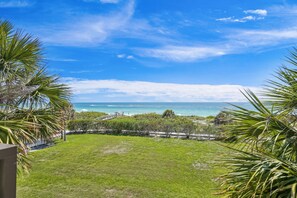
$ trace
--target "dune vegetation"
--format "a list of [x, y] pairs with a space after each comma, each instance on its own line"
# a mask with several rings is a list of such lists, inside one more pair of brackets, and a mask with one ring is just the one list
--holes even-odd
[[163, 115], [158, 114], [154, 113], [140, 114], [131, 116], [124, 116], [116, 117], [112, 119], [108, 120], [104, 120], [105, 115], [99, 112], [87, 112], [75, 113], [75, 116], [69, 120], [67, 126], [68, 130], [75, 132], [83, 132], [101, 130], [108, 129], [114, 131], [114, 133], [120, 134], [123, 130], [138, 131], [147, 131], [172, 132], [178, 132], [188, 134], [215, 134], [219, 136], [224, 134], [225, 128], [225, 124], [215, 124], [215, 117], [210, 117], [206, 118], [197, 116], [176, 116], [172, 110], [166, 110]]

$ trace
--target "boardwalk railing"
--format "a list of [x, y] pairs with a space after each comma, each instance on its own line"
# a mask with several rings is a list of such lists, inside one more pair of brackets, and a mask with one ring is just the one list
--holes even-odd
[[116, 113], [108, 115], [102, 116], [98, 119], [103, 120], [110, 120], [115, 118], [118, 117], [124, 116], [124, 113], [120, 113], [116, 112]]
[[[149, 131], [138, 131], [126, 130], [116, 131], [109, 129], [100, 129], [102, 130], [74, 131], [66, 131], [67, 136], [68, 135], [77, 134], [99, 134], [120, 135], [141, 136], [153, 137], [168, 138], [188, 139], [195, 140], [201, 140], [199, 141], [206, 140], [218, 140], [222, 139], [222, 137], [214, 134], [191, 134], [187, 133], [169, 132]], [[26, 145], [30, 148], [35, 148], [39, 149], [41, 147], [48, 144], [48, 141], [42, 140], [38, 140], [32, 144], [30, 144]], [[53, 137], [53, 138], [57, 138], [61, 136], [60, 132]]]
[[78, 131], [67, 131], [66, 134], [86, 134], [84, 133], [93, 134], [114, 134], [125, 135], [144, 136], [154, 137], [169, 138], [189, 139], [196, 140], [218, 140], [222, 138], [223, 137], [213, 134], [200, 134], [175, 132], [169, 132], [149, 131], [138, 131], [126, 130], [116, 131], [109, 129], [103, 129], [102, 130], [98, 130]]

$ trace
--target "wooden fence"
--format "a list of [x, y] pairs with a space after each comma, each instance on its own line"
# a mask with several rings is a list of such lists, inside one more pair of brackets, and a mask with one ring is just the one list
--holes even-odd
[[[203, 141], [208, 140], [212, 141], [215, 140], [221, 140], [222, 138], [223, 137], [217, 135], [211, 134], [192, 134], [173, 132], [169, 132], [149, 131], [138, 131], [126, 130], [116, 131], [109, 129], [102, 129], [100, 130], [76, 131], [66, 131], [67, 136], [68, 135], [83, 134], [96, 134], [117, 135], [138, 136], [154, 137], [165, 138], [170, 138], [187, 139]], [[38, 140], [32, 144], [27, 144], [28, 147], [33, 149], [33, 150], [42, 148], [42, 147], [50, 144], [50, 141], [44, 140]], [[54, 134], [53, 138], [60, 138], [61, 134], [59, 133], [55, 135]]]

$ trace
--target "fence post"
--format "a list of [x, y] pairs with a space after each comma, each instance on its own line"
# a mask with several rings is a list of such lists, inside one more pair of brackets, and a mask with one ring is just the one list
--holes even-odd
[[17, 160], [17, 147], [13, 145], [4, 144], [0, 144], [0, 197], [3, 198], [15, 198], [16, 196], [16, 180]]

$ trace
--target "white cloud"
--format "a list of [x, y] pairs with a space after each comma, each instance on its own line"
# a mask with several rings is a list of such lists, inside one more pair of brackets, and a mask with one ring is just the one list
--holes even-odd
[[115, 4], [119, 3], [120, 0], [100, 0], [101, 3], [110, 3]]
[[11, 0], [9, 1], [0, 1], [0, 7], [3, 8], [21, 7], [27, 7], [32, 5], [28, 2], [23, 0]]
[[116, 4], [120, 2], [120, 0], [82, 0], [85, 2], [96, 2], [100, 3], [98, 2], [105, 4], [109, 3], [112, 4]]
[[119, 54], [118, 53], [117, 58], [121, 59], [125, 59], [123, 58], [128, 59], [134, 59], [134, 56], [130, 55], [123, 54]]
[[179, 62], [191, 62], [197, 60], [213, 57], [222, 56], [230, 52], [228, 48], [217, 46], [211, 47], [211, 45], [208, 46], [167, 46], [159, 48], [143, 49], [138, 50], [139, 55], [144, 56], [163, 59], [163, 60]]
[[266, 16], [268, 12], [266, 11], [268, 10], [261, 9], [257, 9], [255, 10], [245, 10], [244, 13], [249, 14], [254, 14], [262, 16]]
[[117, 57], [120, 58], [125, 58], [127, 56], [124, 54], [118, 54]]
[[236, 41], [242, 43], [242, 46], [239, 47], [242, 48], [270, 46], [281, 44], [292, 44], [296, 42], [297, 42], [297, 27], [292, 27], [294, 28], [285, 29], [281, 29], [261, 30], [241, 30], [234, 32], [232, 32], [234, 33], [227, 36], [230, 40]]
[[279, 45], [288, 45], [297, 42], [297, 28], [292, 29], [276, 30], [239, 30], [235, 31], [230, 34], [226, 35], [227, 40], [221, 43], [217, 43], [207, 44], [195, 46], [191, 45], [187, 46], [168, 46], [156, 48], [145, 48], [139, 49], [135, 52], [141, 56], [161, 59], [166, 61], [179, 62], [191, 62], [209, 58], [213, 57], [217, 57], [230, 54], [236, 54], [241, 53], [251, 48], [255, 51], [256, 47], [260, 49], [265, 49], [265, 47]]
[[65, 58], [47, 58], [46, 60], [54, 61], [59, 62], [77, 62], [78, 60], [77, 59]]
[[[171, 43], [175, 42], [174, 36], [176, 32], [162, 25], [155, 25], [148, 20], [150, 19], [138, 18], [133, 17], [135, 9], [135, 0], [129, 0], [125, 3], [115, 7], [116, 10], [109, 13], [94, 15], [83, 15], [78, 18], [74, 18], [69, 21], [50, 27], [40, 27], [35, 34], [37, 34], [49, 45], [73, 46], [82, 47], [96, 47], [103, 44], [119, 45], [117, 43], [113, 43], [112, 39], [118, 38], [123, 39], [136, 39], [152, 43]], [[96, 0], [83, 0], [87, 2], [93, 2]]]
[[246, 87], [239, 85], [219, 85], [197, 84], [187, 84], [165, 83], [160, 83], [140, 81], [133, 81], [111, 80], [89, 80], [75, 79], [71, 78], [64, 81], [72, 88], [72, 89], [77, 98], [79, 95], [94, 94], [98, 94], [106, 96], [110, 96], [114, 95], [118, 97], [120, 96], [125, 97], [129, 96], [134, 98], [134, 102], [137, 98], [143, 101], [168, 101], [201, 102], [236, 102], [245, 100], [239, 90], [247, 89], [247, 88], [257, 92], [259, 92], [261, 88], [253, 87]]
[[92, 46], [97, 45], [103, 42], [109, 38], [113, 34], [118, 31], [121, 31], [127, 24], [133, 15], [134, 13], [134, 0], [130, 0], [124, 7], [123, 9], [117, 12], [106, 15], [100, 15], [84, 17], [77, 21], [74, 21], [68, 24], [65, 24], [58, 29], [54, 29], [45, 36], [43, 40], [48, 43], [59, 45], [76, 46]]
[[[297, 15], [297, 5], [283, 5], [279, 6], [273, 6], [269, 8], [269, 13], [270, 13], [275, 16], [286, 17], [286, 16], [290, 17], [295, 16]], [[293, 19], [295, 19], [294, 17]]]
[[245, 15], [246, 14], [250, 14], [250, 15], [238, 18], [234, 17], [235, 16], [229, 17], [220, 18], [216, 19], [216, 21], [229, 22], [240, 23], [244, 23], [250, 21], [262, 20], [267, 14], [268, 13], [267, 10], [261, 9], [258, 9], [254, 10], [247, 10], [243, 11]]
[[[260, 30], [260, 29], [251, 30], [245, 29], [221, 29], [217, 36], [220, 36], [220, 42], [205, 42], [194, 39], [189, 40], [173, 28], [169, 29], [164, 24], [160, 25], [155, 25], [146, 19], [133, 19], [135, 9], [134, 0], [129, 0], [119, 11], [103, 15], [87, 16], [83, 17], [79, 20], [75, 19], [70, 23], [61, 25], [58, 29], [53, 28], [43, 40], [48, 43], [56, 45], [60, 45], [86, 47], [91, 47], [103, 44], [114, 46], [118, 44], [111, 41], [115, 38], [128, 39], [137, 39], [143, 42], [157, 44], [156, 47], [149, 48], [129, 46], [132, 44], [127, 42], [127, 54], [121, 54], [116, 55], [117, 58], [128, 59], [134, 59], [134, 56], [150, 57], [173, 62], [191, 62], [203, 59], [222, 56], [228, 54], [242, 53], [254, 47], [263, 49], [275, 45], [291, 44], [297, 41], [296, 35], [297, 29], [296, 23], [290, 25], [289, 29], [273, 28]], [[243, 11], [243, 17], [239, 18], [232, 17], [228, 17], [217, 19], [217, 21], [240, 23], [264, 19], [269, 10], [269, 15], [275, 14], [286, 8], [278, 7], [273, 9], [269, 7], [268, 11], [263, 9], [247, 10]], [[84, 0], [88, 2], [94, 0]], [[289, 24], [282, 25], [288, 27]], [[134, 54], [128, 54], [128, 53], [134, 52]]]
[[242, 23], [250, 21], [261, 20], [265, 18], [263, 17], [257, 17], [249, 15], [250, 16], [247, 16], [240, 18], [229, 17], [216, 19], [216, 21], [229, 22], [237, 22]]
[[236, 30], [232, 29], [232, 31], [225, 33], [225, 40], [219, 43], [206, 43], [202, 45], [187, 45], [163, 46], [156, 48], [145, 48], [137, 49], [136, 51], [140, 56], [147, 57], [156, 58], [168, 61], [177, 62], [191, 62], [213, 57], [217, 57], [230, 54], [235, 54], [242, 53], [251, 49], [253, 49], [253, 51], [266, 49], [267, 47], [278, 46], [291, 46], [295, 43], [297, 43], [297, 26], [292, 28], [284, 29], [258, 30]]
[[231, 21], [234, 20], [234, 17], [222, 17], [224, 18], [219, 18], [215, 20], [218, 21], [225, 21], [223, 22], [227, 21]]

